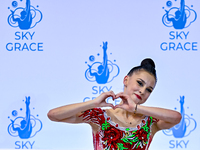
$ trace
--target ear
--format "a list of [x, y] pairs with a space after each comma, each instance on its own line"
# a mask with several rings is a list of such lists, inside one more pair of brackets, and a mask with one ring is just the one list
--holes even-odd
[[126, 88], [128, 82], [129, 76], [126, 75], [124, 78], [123, 83]]

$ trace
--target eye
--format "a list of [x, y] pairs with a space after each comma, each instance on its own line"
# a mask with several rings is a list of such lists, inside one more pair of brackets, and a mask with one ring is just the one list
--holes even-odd
[[143, 86], [143, 83], [141, 81], [137, 81], [137, 82], [139, 86]]
[[152, 90], [148, 88], [146, 89], [150, 94], [152, 91]]

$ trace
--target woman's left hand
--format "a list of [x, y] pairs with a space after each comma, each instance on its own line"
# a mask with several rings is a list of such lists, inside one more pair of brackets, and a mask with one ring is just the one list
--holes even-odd
[[126, 110], [130, 112], [134, 112], [135, 110], [136, 105], [133, 100], [132, 100], [130, 96], [129, 96], [123, 92], [121, 92], [116, 95], [116, 99], [119, 98], [121, 98], [123, 103], [115, 106], [115, 108], [120, 108]]

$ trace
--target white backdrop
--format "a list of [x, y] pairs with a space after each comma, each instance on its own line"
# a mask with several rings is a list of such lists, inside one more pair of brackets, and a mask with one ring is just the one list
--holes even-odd
[[[148, 100], [144, 105], [175, 109], [180, 112], [180, 99], [184, 99], [184, 103], [182, 107], [185, 113], [182, 114], [187, 126], [186, 130], [178, 132], [183, 135], [177, 138], [174, 132], [158, 132], [154, 138], [150, 150], [158, 150], [162, 147], [163, 150], [175, 149], [185, 149], [192, 150], [200, 148], [198, 143], [200, 139], [199, 133], [199, 116], [200, 94], [199, 96], [200, 74], [199, 67], [200, 61], [199, 42], [200, 38], [199, 29], [200, 22], [198, 16], [200, 9], [200, 2], [196, 0], [185, 0], [184, 10], [181, 10], [180, 0], [162, 1], [154, 1], [144, 0], [140, 1], [132, 0], [95, 0], [75, 0], [71, 1], [67, 0], [49, 1], [32, 0], [26, 5], [26, 0], [6, 1], [1, 0], [0, 11], [1, 16], [0, 19], [0, 89], [1, 93], [0, 98], [0, 149], [57, 149], [80, 150], [93, 150], [92, 135], [90, 125], [78, 124], [79, 125], [51, 122], [47, 117], [48, 111], [53, 108], [71, 103], [82, 102], [97, 96], [104, 91], [112, 90], [116, 93], [123, 90], [123, 78], [132, 67], [139, 65], [142, 59], [149, 57], [155, 61], [157, 70], [158, 82], [154, 91]], [[108, 42], [107, 56], [109, 61], [110, 77], [107, 83], [102, 84], [98, 84], [93, 76], [90, 80], [88, 72], [85, 76], [88, 65], [92, 65], [93, 69], [103, 62], [103, 51], [102, 46], [104, 41]], [[26, 99], [30, 99], [29, 111], [31, 115], [29, 119], [33, 127], [28, 137], [24, 138], [20, 137], [20, 133], [13, 130], [20, 127], [20, 121], [27, 116]], [[178, 30], [175, 22], [168, 20], [166, 11], [169, 11], [169, 18], [174, 18], [174, 14], [178, 9], [185, 13], [188, 19], [180, 20], [179, 25], [184, 27]], [[31, 16], [32, 20], [19, 21], [21, 16], [23, 10], [32, 14]], [[11, 119], [15, 122], [13, 128]]]

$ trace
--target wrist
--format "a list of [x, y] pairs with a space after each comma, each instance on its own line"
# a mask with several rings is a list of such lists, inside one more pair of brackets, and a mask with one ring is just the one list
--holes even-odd
[[94, 108], [99, 107], [99, 105], [95, 100], [92, 100], [85, 102], [88, 103], [88, 104], [91, 109]]

